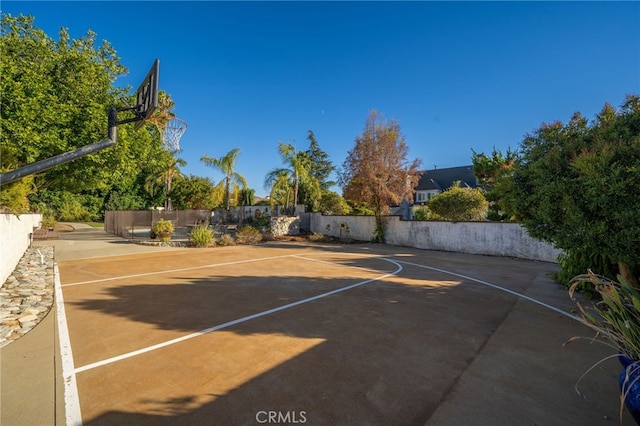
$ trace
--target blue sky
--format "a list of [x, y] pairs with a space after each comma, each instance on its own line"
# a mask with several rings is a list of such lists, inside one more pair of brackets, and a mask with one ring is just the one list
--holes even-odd
[[567, 121], [576, 110], [591, 119], [607, 101], [618, 107], [627, 93], [640, 93], [640, 2], [181, 2], [159, 1], [127, 2], [4, 1], [2, 13], [34, 15], [35, 24], [56, 40], [60, 27], [67, 27], [74, 39], [92, 30], [113, 45], [130, 74], [119, 79], [115, 85], [137, 87], [156, 57], [160, 59], [160, 88], [170, 93], [176, 103], [175, 114], [189, 124], [181, 142], [181, 157], [188, 162], [183, 172], [220, 181], [222, 174], [201, 164], [200, 156], [221, 157], [236, 146], [241, 150], [236, 169], [260, 196], [269, 194], [263, 187], [264, 175], [281, 164], [277, 151], [278, 142], [295, 143], [300, 150], [308, 148], [307, 131], [312, 129], [319, 143], [336, 166], [340, 166], [363, 128], [369, 110], [374, 109], [399, 122], [413, 158], [421, 158], [423, 170], [471, 164], [472, 150], [489, 153], [494, 146], [503, 151], [517, 148], [525, 135], [544, 122]]

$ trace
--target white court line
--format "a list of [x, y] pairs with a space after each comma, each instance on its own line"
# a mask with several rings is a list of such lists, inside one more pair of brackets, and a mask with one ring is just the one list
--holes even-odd
[[70, 283], [62, 286], [65, 287], [83, 285], [116, 280], [134, 278], [180, 272], [224, 266], [246, 263], [290, 257], [295, 255], [280, 255], [282, 256], [277, 256], [254, 259], [250, 259], [238, 261], [210, 264], [199, 266], [166, 270], [156, 271], [152, 272], [120, 276], [94, 280]]
[[[78, 373], [102, 366], [135, 356], [158, 349], [178, 343], [238, 324], [254, 319], [291, 308], [303, 304], [307, 303], [339, 293], [376, 281], [395, 275], [402, 271], [402, 266], [397, 262], [393, 260], [385, 258], [379, 258], [397, 265], [397, 270], [378, 277], [366, 280], [344, 287], [339, 288], [328, 292], [282, 306], [234, 320], [218, 325], [184, 336], [151, 346], [110, 358], [80, 367], [75, 369], [74, 373]], [[333, 264], [334, 265], [356, 268], [352, 266], [339, 264]]]
[[60, 279], [59, 271], [57, 263], [54, 263], [54, 281], [56, 308], [56, 314], [58, 329], [58, 334], [61, 358], [65, 407], [65, 411], [66, 425], [73, 426], [82, 426], [82, 421], [75, 372], [72, 352], [65, 313], [63, 296]]
[[453, 272], [437, 268], [404, 261], [397, 261], [400, 263], [417, 267], [431, 270], [454, 276], [475, 282], [510, 294], [537, 304], [575, 320], [580, 321], [578, 317], [553, 306], [536, 299], [492, 283], [471, 277]]

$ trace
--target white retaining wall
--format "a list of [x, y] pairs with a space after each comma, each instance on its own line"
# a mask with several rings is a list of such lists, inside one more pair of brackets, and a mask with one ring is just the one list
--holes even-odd
[[0, 288], [14, 270], [20, 260], [31, 243], [32, 232], [40, 226], [42, 218], [41, 214], [21, 214], [19, 217], [13, 214], [0, 214], [0, 236], [1, 240], [0, 249]]
[[[562, 252], [550, 244], [530, 237], [522, 226], [516, 223], [480, 222], [466, 222], [402, 221], [398, 216], [390, 216], [385, 218], [387, 222], [385, 237], [388, 244], [412, 247], [423, 249], [500, 256], [506, 256], [557, 263], [557, 256]], [[311, 217], [311, 231], [332, 236], [367, 241], [372, 239], [376, 220], [371, 216], [325, 216], [314, 212]]]

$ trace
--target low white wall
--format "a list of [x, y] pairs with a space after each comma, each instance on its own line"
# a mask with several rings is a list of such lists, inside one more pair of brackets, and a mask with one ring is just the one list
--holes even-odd
[[[515, 257], [524, 259], [557, 262], [557, 257], [561, 252], [550, 244], [530, 237], [522, 226], [516, 223], [476, 222], [403, 221], [397, 216], [385, 217], [387, 223], [385, 237], [388, 244], [424, 249], [465, 253]], [[324, 216], [315, 212], [311, 218], [311, 231], [338, 237], [347, 237], [368, 242], [372, 239], [376, 220], [371, 216]], [[340, 232], [342, 222], [346, 225], [342, 227], [342, 236]], [[349, 229], [348, 233], [344, 232], [345, 226]]]
[[19, 217], [13, 214], [0, 214], [0, 237], [3, 241], [0, 245], [0, 288], [14, 270], [20, 260], [29, 246], [31, 241], [31, 235], [34, 231], [34, 227], [38, 228], [42, 219], [41, 214], [22, 214]]
[[345, 238], [351, 238], [356, 240], [367, 241], [372, 240], [375, 227], [375, 218], [371, 216], [326, 216], [319, 213], [311, 213], [310, 222], [310, 226], [311, 232], [320, 233], [331, 236]]

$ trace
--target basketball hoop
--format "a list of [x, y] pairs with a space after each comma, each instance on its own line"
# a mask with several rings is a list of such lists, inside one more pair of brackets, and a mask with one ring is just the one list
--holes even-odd
[[180, 150], [179, 142], [187, 127], [186, 122], [176, 117], [170, 117], [166, 123], [162, 120], [158, 120], [155, 124], [160, 134], [163, 143], [170, 152], [174, 152]]

